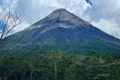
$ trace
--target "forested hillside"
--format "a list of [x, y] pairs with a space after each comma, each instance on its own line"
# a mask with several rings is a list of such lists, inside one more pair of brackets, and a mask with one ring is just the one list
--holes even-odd
[[42, 54], [32, 55], [34, 54], [28, 55], [21, 55], [23, 56], [17, 55], [4, 55], [0, 56], [0, 80], [120, 80], [120, 76], [119, 78], [120, 72], [120, 58], [115, 56], [113, 57], [110, 55], [97, 55], [95, 54], [87, 55], [73, 54], [75, 55], [69, 54], [63, 54], [60, 52], [56, 53], [48, 54]]

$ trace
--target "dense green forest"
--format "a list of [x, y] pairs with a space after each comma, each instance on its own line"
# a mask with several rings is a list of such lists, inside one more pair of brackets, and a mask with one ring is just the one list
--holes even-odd
[[59, 53], [44, 54], [40, 54], [22, 55], [22, 56], [18, 54], [19, 55], [14, 55], [10, 54], [5, 55], [5, 54], [0, 56], [0, 80], [120, 80], [120, 76], [119, 78], [120, 72], [120, 58], [115, 56], [107, 55], [102, 55], [92, 54], [88, 55], [72, 54], [64, 54], [59, 52]]

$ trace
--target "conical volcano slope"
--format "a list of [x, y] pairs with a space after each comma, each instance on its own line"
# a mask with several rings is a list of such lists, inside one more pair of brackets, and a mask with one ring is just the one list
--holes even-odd
[[59, 51], [66, 53], [77, 53], [81, 54], [92, 53], [97, 53], [101, 54], [105, 53], [110, 54], [119, 54], [120, 50], [120, 40], [117, 39], [101, 31], [93, 26], [87, 22], [81, 19], [80, 18], [64, 9], [59, 9], [55, 11], [54, 11], [49, 15], [45, 18], [41, 20], [30, 26], [30, 27], [23, 31], [15, 34], [5, 39], [7, 40], [3, 41], [2, 40], [2, 45], [0, 49], [0, 53], [35, 53], [33, 54], [40, 53], [47, 53]]

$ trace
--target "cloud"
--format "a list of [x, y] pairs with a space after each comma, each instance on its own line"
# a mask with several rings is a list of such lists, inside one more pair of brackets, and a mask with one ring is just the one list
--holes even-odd
[[114, 17], [118, 15], [119, 13], [120, 15], [120, 0], [108, 0], [110, 1], [106, 0], [93, 0], [93, 4], [94, 3], [92, 8], [89, 8], [88, 10], [88, 14], [94, 19], [107, 18]]
[[13, 0], [10, 6], [11, 9], [14, 10], [16, 10], [14, 9], [18, 6], [17, 5], [18, 0]]
[[0, 14], [2, 11], [2, 7], [0, 5]]
[[117, 25], [116, 21], [112, 20], [108, 20], [102, 19], [100, 21], [96, 22], [93, 21], [92, 23], [94, 26], [98, 26], [96, 27], [103, 31], [107, 33], [108, 33], [108, 34], [120, 39], [120, 28], [118, 24]]
[[32, 22], [32, 23], [43, 18], [53, 11], [60, 8], [64, 8], [71, 12], [72, 12], [77, 15], [80, 16], [82, 15], [89, 5], [83, 0], [19, 0], [19, 2], [17, 10], [24, 12], [24, 15], [27, 21]]
[[120, 39], [120, 0], [108, 0], [110, 1], [106, 0], [92, 0], [93, 4], [94, 3], [92, 7], [87, 9], [87, 11], [85, 15], [84, 19], [88, 21], [94, 25], [98, 28], [107, 33]]
[[23, 22], [19, 25], [18, 25], [12, 30], [10, 34], [8, 34], [8, 36], [20, 31], [21, 31], [29, 27], [30, 25], [30, 24], [24, 21], [25, 22]]
[[1, 3], [0, 7], [2, 11], [5, 10], [3, 11], [8, 11], [10, 8], [14, 13], [14, 11], [17, 6], [17, 4], [18, 0], [1, 0], [2, 4]]

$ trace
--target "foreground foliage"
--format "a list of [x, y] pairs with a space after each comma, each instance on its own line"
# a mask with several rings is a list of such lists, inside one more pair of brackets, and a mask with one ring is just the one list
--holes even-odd
[[51, 53], [52, 54], [47, 54], [29, 55], [1, 55], [0, 58], [0, 80], [120, 80], [120, 76], [119, 78], [120, 72], [120, 58], [118, 57], [107, 55], [98, 55], [94, 54], [90, 55], [69, 54], [70, 55], [66, 54], [59, 53], [55, 54]]

